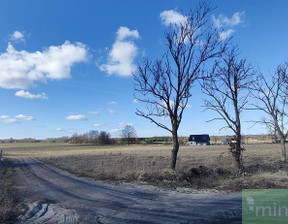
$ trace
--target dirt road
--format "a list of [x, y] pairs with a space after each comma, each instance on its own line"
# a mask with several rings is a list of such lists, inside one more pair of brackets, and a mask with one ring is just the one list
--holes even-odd
[[210, 224], [241, 223], [241, 198], [240, 194], [209, 195], [192, 193], [189, 194], [172, 191], [162, 190], [156, 187], [131, 185], [127, 184], [110, 184], [79, 178], [31, 158], [18, 158], [17, 164], [19, 187], [27, 199], [30, 208], [26, 215], [22, 217], [21, 223], [110, 223], [165, 223], [178, 224], [176, 223]]

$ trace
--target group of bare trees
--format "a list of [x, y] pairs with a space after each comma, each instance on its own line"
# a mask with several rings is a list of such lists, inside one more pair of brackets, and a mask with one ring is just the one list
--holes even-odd
[[252, 110], [263, 111], [265, 116], [255, 123], [261, 123], [265, 125], [271, 129], [274, 133], [275, 137], [275, 142], [277, 142], [277, 137], [281, 138], [280, 139], [281, 147], [281, 161], [286, 162], [286, 148], [285, 143], [287, 138], [288, 132], [287, 120], [288, 118], [287, 109], [288, 103], [287, 99], [288, 95], [288, 63], [285, 63], [278, 66], [274, 74], [263, 75], [263, 73], [259, 71], [255, 80], [250, 87], [251, 91], [251, 97], [255, 99], [255, 102], [252, 103]]
[[75, 144], [85, 144], [102, 145], [108, 145], [113, 143], [113, 139], [111, 139], [110, 134], [104, 131], [99, 132], [95, 130], [92, 130], [88, 132], [83, 134], [74, 134], [71, 138], [69, 142]]
[[[147, 106], [137, 110], [136, 114], [149, 120], [158, 126], [172, 133], [173, 143], [170, 168], [175, 169], [176, 165], [177, 155], [179, 149], [178, 130], [181, 123], [184, 111], [192, 94], [193, 86], [199, 82], [205, 95], [204, 103], [205, 109], [213, 111], [218, 115], [210, 120], [222, 120], [229, 129], [235, 134], [236, 142], [234, 156], [237, 167], [243, 169], [242, 156], [243, 149], [241, 139], [241, 116], [244, 110], [249, 109], [263, 111], [267, 116], [259, 121], [274, 128], [281, 139], [282, 151], [281, 161], [286, 161], [285, 141], [287, 136], [287, 127], [285, 131], [286, 108], [288, 92], [287, 77], [287, 64], [279, 66], [274, 75], [269, 78], [258, 71], [256, 72], [246, 60], [240, 58], [237, 48], [232, 46], [231, 39], [223, 40], [217, 29], [209, 23], [209, 15], [213, 10], [207, 3], [203, 1], [185, 17], [186, 21], [179, 24], [171, 24], [169, 29], [165, 34], [167, 50], [161, 58], [154, 60], [144, 59], [143, 64], [138, 66], [138, 70], [134, 75], [136, 93], [135, 98]], [[170, 125], [166, 125], [163, 118], [169, 118]]]
[[76, 144], [86, 144], [99, 145], [120, 144], [131, 144], [135, 143], [136, 139], [137, 136], [136, 131], [132, 125], [125, 125], [125, 126], [120, 132], [121, 140], [122, 141], [118, 143], [115, 138], [111, 138], [111, 137], [109, 132], [102, 131], [100, 132], [96, 130], [92, 130], [86, 133], [82, 134], [76, 134], [72, 135], [72, 137], [67, 139], [67, 143], [68, 142]]

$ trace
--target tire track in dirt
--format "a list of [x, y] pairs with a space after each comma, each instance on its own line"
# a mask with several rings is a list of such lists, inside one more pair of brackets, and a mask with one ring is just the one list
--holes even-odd
[[241, 223], [241, 198], [239, 194], [235, 195], [207, 195], [183, 194], [171, 191], [166, 191], [155, 187], [117, 184], [117, 185], [98, 182], [76, 177], [64, 171], [43, 163], [35, 159], [22, 157], [17, 159], [16, 165], [18, 172], [18, 185], [29, 193], [27, 197], [27, 202], [30, 203], [30, 209], [20, 223], [64, 223], [64, 218], [69, 218], [74, 221], [71, 223], [105, 223], [169, 223], [173, 224], [182, 223], [210, 224]]

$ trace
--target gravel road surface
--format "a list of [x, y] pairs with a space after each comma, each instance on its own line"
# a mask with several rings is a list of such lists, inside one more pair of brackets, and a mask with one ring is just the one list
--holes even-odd
[[76, 177], [64, 171], [43, 163], [33, 158], [18, 158], [16, 161], [18, 185], [24, 197], [29, 208], [25, 216], [21, 217], [20, 223], [38, 224], [43, 223], [95, 223], [120, 224], [139, 223], [192, 224], [228, 224], [241, 223], [241, 194], [214, 194], [202, 192], [191, 192], [185, 193], [177, 191], [166, 190], [151, 186], [131, 184], [112, 184]]

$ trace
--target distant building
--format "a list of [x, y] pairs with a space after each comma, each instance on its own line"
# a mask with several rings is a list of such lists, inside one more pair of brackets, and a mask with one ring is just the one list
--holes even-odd
[[231, 139], [226, 138], [226, 139], [221, 141], [223, 145], [230, 145], [231, 141]]
[[210, 145], [210, 138], [208, 134], [204, 134], [202, 135], [190, 135], [189, 138], [189, 145]]

